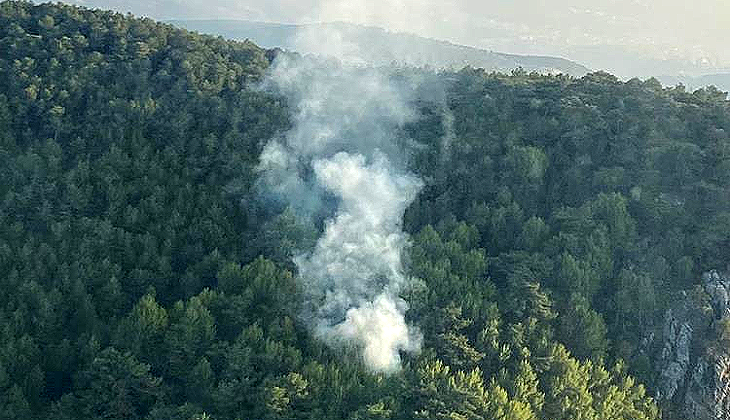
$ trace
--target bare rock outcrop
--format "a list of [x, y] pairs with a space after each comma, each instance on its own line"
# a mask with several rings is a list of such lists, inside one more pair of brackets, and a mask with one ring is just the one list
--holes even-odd
[[689, 418], [698, 419], [730, 419], [730, 359], [725, 352], [708, 351], [703, 357], [699, 358], [698, 362], [693, 370], [692, 375], [687, 385], [684, 398], [683, 407], [684, 414]]
[[666, 311], [661, 330], [650, 335], [647, 341], [651, 350], [656, 377], [655, 384], [655, 394], [658, 400], [672, 410], [674, 417], [702, 420], [730, 420], [730, 348], [718, 333], [721, 325], [730, 325], [730, 277], [724, 276], [715, 271], [710, 271], [702, 276], [702, 286], [688, 293], [682, 293], [672, 307]]
[[680, 317], [675, 316], [674, 312], [670, 309], [666, 313], [663, 331], [663, 338], [664, 344], [660, 356], [658, 365], [659, 369], [659, 376], [657, 394], [657, 398], [669, 400], [673, 398], [677, 391], [682, 386], [690, 366], [690, 348], [693, 330], [689, 322]]

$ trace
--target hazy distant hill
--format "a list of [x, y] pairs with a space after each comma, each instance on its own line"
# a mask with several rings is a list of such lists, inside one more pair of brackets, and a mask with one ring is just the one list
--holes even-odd
[[233, 39], [249, 39], [264, 47], [279, 47], [307, 53], [306, 48], [300, 41], [300, 35], [304, 32], [325, 42], [329, 33], [334, 30], [342, 37], [342, 41], [357, 50], [357, 55], [365, 62], [377, 64], [388, 64], [394, 62], [413, 65], [425, 65], [460, 68], [466, 65], [498, 71], [509, 71], [518, 67], [531, 71], [568, 74], [580, 77], [591, 70], [572, 61], [556, 57], [518, 55], [499, 53], [418, 36], [413, 34], [389, 32], [381, 28], [342, 23], [332, 23], [301, 25], [294, 25], [236, 20], [175, 20], [170, 23], [198, 32], [218, 35]]
[[725, 92], [730, 91], [730, 73], [720, 73], [716, 74], [711, 74], [694, 77], [688, 76], [663, 76], [658, 79], [666, 85], [672, 85], [683, 84], [689, 89], [695, 89], [706, 86], [713, 85]]

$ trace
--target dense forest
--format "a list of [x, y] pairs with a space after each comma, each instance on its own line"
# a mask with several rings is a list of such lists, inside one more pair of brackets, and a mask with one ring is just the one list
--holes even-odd
[[[730, 258], [730, 102], [716, 89], [663, 88], [655, 79], [622, 81], [601, 71], [580, 78], [515, 71], [508, 75], [467, 68], [455, 72], [413, 68], [392, 69], [393, 80], [415, 80], [438, 89], [415, 88], [411, 101], [418, 116], [399, 127], [408, 168], [423, 180], [423, 188], [405, 212], [403, 228], [410, 236], [405, 268], [413, 286], [403, 290], [409, 317], [424, 334], [421, 352], [403, 355], [403, 367], [392, 375], [370, 371], [353, 348], [328, 346], [312, 334], [300, 315], [302, 289], [292, 257], [310, 245], [324, 227], [303, 222], [291, 208], [265, 207], [256, 196], [258, 158], [268, 140], [291, 128], [293, 109], [283, 96], [259, 87], [280, 52], [182, 30], [147, 19], [65, 5], [3, 1], [0, 12], [0, 419], [521, 419], [680, 419], [676, 401], [660, 399], [657, 368], [644, 343], [679, 295], [702, 301], [701, 273], [726, 269]], [[708, 323], [707, 342], [730, 343], [730, 323], [723, 319]]]

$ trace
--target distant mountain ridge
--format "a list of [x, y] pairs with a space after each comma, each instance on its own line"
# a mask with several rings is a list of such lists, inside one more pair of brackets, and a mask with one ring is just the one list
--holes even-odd
[[304, 53], [315, 52], [302, 50], [302, 45], [299, 41], [299, 35], [304, 32], [321, 38], [322, 42], [326, 42], [327, 33], [336, 30], [345, 42], [357, 49], [358, 54], [363, 61], [378, 65], [394, 63], [419, 66], [428, 65], [436, 67], [461, 68], [468, 65], [483, 68], [488, 71], [508, 72], [520, 67], [528, 71], [536, 71], [546, 73], [563, 73], [575, 76], [581, 76], [591, 71], [589, 68], [575, 62], [557, 57], [520, 55], [501, 53], [460, 45], [445, 41], [422, 37], [413, 34], [391, 32], [381, 28], [338, 22], [300, 25], [272, 23], [238, 20], [170, 20], [169, 23], [198, 32], [217, 35], [232, 39], [249, 39], [259, 45], [269, 48], [279, 47]]
[[674, 85], [681, 84], [685, 85], [688, 89], [693, 90], [698, 88], [712, 85], [725, 92], [730, 91], [730, 73], [719, 73], [715, 74], [709, 74], [695, 77], [691, 76], [662, 76], [657, 78], [666, 85]]

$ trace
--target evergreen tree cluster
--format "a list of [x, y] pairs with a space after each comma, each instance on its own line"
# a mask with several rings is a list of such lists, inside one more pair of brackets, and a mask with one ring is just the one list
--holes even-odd
[[726, 267], [730, 238], [730, 103], [715, 89], [662, 88], [656, 80], [622, 82], [600, 71], [581, 78], [524, 73], [494, 74], [471, 68], [437, 73], [428, 69], [395, 69], [397, 78], [435, 79], [444, 95], [426, 95], [413, 101], [420, 117], [403, 128], [410, 167], [426, 185], [405, 216], [405, 228], [411, 235], [407, 270], [413, 284], [402, 296], [411, 304], [408, 314], [425, 337], [421, 354], [405, 356], [403, 370], [388, 376], [367, 371], [354, 349], [331, 349], [314, 337], [299, 316], [301, 289], [290, 257], [313, 243], [321, 226], [307, 226], [290, 210], [263, 206], [256, 200], [256, 167], [263, 144], [291, 125], [287, 101], [257, 87], [276, 53], [251, 44], [196, 34], [146, 19], [58, 4], [3, 1], [0, 10], [0, 419], [451, 419], [658, 419], [661, 412], [651, 396], [655, 374], [639, 343], [675, 294], [696, 284], [700, 271]]

